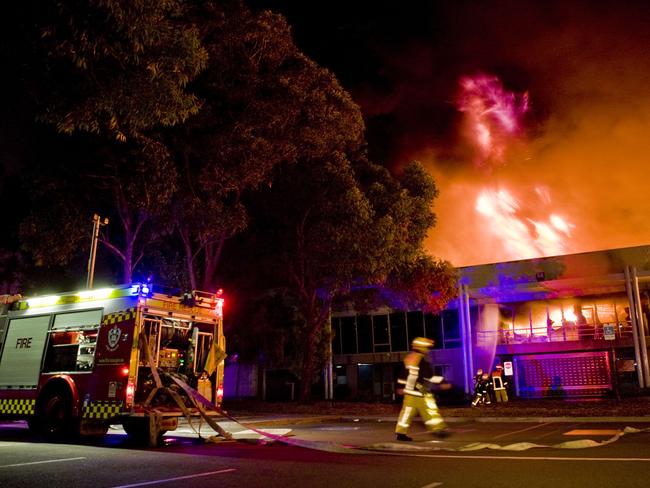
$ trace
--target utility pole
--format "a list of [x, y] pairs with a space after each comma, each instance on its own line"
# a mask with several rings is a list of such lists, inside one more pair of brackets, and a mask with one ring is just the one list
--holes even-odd
[[331, 307], [330, 307], [327, 321], [325, 325], [327, 340], [327, 358], [325, 368], [323, 372], [324, 374], [324, 399], [331, 402], [334, 400], [333, 381], [333, 358], [332, 356], [333, 352], [332, 348]]
[[87, 289], [92, 289], [93, 285], [94, 272], [96, 253], [100, 227], [109, 223], [109, 219], [107, 218], [102, 219], [98, 214], [94, 214], [93, 219], [93, 230], [90, 253], [88, 265], [87, 286], [86, 284]]

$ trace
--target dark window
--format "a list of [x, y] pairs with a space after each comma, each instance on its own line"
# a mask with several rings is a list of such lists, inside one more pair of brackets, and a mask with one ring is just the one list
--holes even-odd
[[389, 352], [389, 348], [390, 346], [389, 342], [388, 319], [388, 315], [374, 315], [373, 318], [374, 342], [374, 352]]
[[358, 353], [373, 353], [373, 346], [372, 323], [370, 315], [361, 315], [357, 317], [357, 324], [358, 346]]
[[341, 322], [342, 354], [353, 354], [357, 352], [356, 335], [356, 328], [355, 317], [341, 317]]
[[95, 357], [95, 348], [97, 337], [97, 330], [86, 330], [84, 331], [73, 331], [51, 332], [46, 353], [43, 371], [46, 372], [69, 371], [88, 371], [93, 369]]
[[407, 340], [409, 344], [413, 339], [417, 337], [424, 337], [424, 318], [422, 312], [418, 311], [419, 312], [407, 312], [407, 324], [408, 336]]
[[437, 364], [439, 365], [434, 365], [433, 368], [434, 375], [446, 377], [450, 376], [451, 368], [451, 366], [447, 364]]
[[443, 310], [443, 323], [445, 342], [453, 339], [460, 339], [460, 334], [459, 319], [458, 310], [453, 309], [451, 310]]
[[391, 351], [408, 351], [409, 349], [406, 337], [406, 327], [405, 312], [398, 312], [396, 313], [391, 313], [390, 316], [391, 342]]
[[476, 305], [474, 305], [470, 307], [470, 324], [478, 324], [479, 320], [479, 307]]
[[358, 364], [358, 396], [359, 400], [366, 401], [372, 400], [373, 396], [373, 380], [374, 366], [371, 364]]
[[442, 324], [440, 315], [425, 314], [424, 318], [425, 324], [425, 337], [429, 338], [434, 340], [434, 349], [440, 349], [444, 348], [442, 329]]
[[340, 319], [338, 318], [332, 318], [332, 353], [336, 355], [341, 354], [341, 340]]

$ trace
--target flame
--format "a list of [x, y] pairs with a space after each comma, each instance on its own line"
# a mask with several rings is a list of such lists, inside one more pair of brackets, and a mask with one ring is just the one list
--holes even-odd
[[[510, 259], [521, 259], [542, 256], [565, 254], [570, 250], [569, 239], [575, 226], [557, 210], [552, 208], [552, 196], [548, 187], [538, 184], [531, 189], [524, 188], [526, 196], [525, 200], [518, 198], [512, 190], [500, 185], [490, 184], [478, 191], [474, 210], [483, 218], [486, 234], [491, 233], [496, 241], [500, 241]], [[498, 78], [492, 75], [479, 74], [473, 77], [461, 77], [460, 82], [460, 95], [457, 108], [464, 114], [465, 135], [470, 146], [475, 148], [477, 156], [475, 163], [479, 166], [504, 164], [507, 146], [522, 132], [523, 117], [528, 109], [528, 94], [519, 95], [506, 91]]]
[[487, 230], [502, 242], [511, 257], [516, 258], [527, 258], [539, 256], [565, 254], [569, 249], [568, 243], [572, 230], [575, 226], [556, 213], [551, 213], [545, 216], [543, 209], [543, 200], [537, 205], [542, 208], [540, 218], [534, 218], [530, 215], [533, 211], [525, 209], [517, 198], [509, 190], [502, 188], [485, 188], [480, 191], [476, 201], [475, 210], [485, 218]]

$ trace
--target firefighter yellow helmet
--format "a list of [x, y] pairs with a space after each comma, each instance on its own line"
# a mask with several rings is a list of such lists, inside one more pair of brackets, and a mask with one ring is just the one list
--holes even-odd
[[422, 337], [416, 337], [411, 344], [413, 350], [420, 352], [426, 353], [434, 346], [434, 341], [428, 338]]

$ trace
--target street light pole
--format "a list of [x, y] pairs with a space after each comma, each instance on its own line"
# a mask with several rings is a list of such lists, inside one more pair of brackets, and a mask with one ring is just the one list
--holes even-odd
[[94, 271], [96, 254], [97, 246], [99, 235], [100, 226], [109, 224], [109, 219], [107, 218], [102, 219], [98, 214], [93, 214], [93, 232], [92, 236], [90, 254], [88, 263], [87, 286], [86, 284], [87, 289], [92, 289], [93, 285]]

